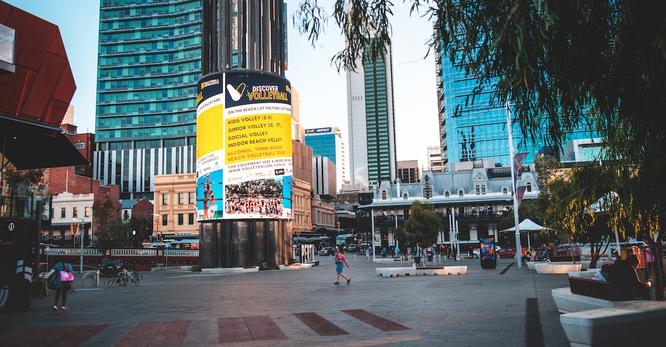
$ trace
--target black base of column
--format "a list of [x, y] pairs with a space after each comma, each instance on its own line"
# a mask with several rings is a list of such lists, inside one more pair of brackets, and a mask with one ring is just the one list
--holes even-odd
[[200, 262], [201, 268], [214, 268], [251, 267], [258, 266], [262, 269], [277, 269], [279, 265], [287, 265], [291, 259], [291, 228], [286, 220], [230, 220], [201, 222], [200, 229]]

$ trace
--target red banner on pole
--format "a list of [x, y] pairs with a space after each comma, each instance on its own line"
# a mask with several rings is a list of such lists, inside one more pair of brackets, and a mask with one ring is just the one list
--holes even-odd
[[517, 188], [516, 197], [519, 205], [521, 203], [523, 198], [526, 191], [526, 186], [521, 186]]

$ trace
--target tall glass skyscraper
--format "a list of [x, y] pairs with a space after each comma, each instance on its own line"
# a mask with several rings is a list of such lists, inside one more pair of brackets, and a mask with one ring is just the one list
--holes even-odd
[[347, 90], [349, 141], [350, 178], [352, 184], [362, 184], [366, 185], [375, 184], [383, 180], [394, 180], [396, 176], [396, 156], [394, 111], [393, 98], [392, 61], [391, 48], [387, 47], [386, 53], [377, 57], [373, 60], [364, 55], [363, 60], [357, 64], [357, 72], [347, 71]]
[[100, 0], [99, 50], [96, 127], [96, 145], [93, 174], [105, 184], [120, 184], [122, 198], [152, 197], [154, 186], [153, 177], [157, 175], [195, 172], [194, 158], [196, 113], [195, 108], [196, 84], [201, 74], [202, 0]]
[[[505, 100], [493, 100], [491, 95], [494, 91], [492, 85], [485, 85], [481, 91], [474, 94], [479, 80], [466, 76], [463, 66], [454, 65], [447, 55], [437, 47], [437, 78], [440, 131], [440, 142], [445, 170], [451, 170], [452, 163], [480, 160], [490, 160], [505, 166], [510, 164]], [[518, 123], [512, 123], [513, 142], [517, 152], [526, 152], [527, 156], [523, 163], [527, 165], [532, 163], [540, 151], [558, 155], [563, 162], [588, 161], [599, 153], [602, 141], [583, 124], [569, 134], [562, 151], [553, 148], [542, 139], [537, 139], [536, 143], [522, 136]]]
[[340, 129], [333, 127], [320, 128], [306, 129], [304, 138], [305, 144], [311, 147], [314, 155], [329, 158], [336, 166], [336, 189], [340, 190], [343, 181], [349, 181], [347, 169], [345, 146]]

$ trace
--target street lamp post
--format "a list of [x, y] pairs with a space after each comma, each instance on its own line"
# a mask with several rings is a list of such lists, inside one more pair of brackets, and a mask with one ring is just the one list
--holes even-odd
[[371, 227], [372, 245], [372, 249], [373, 263], [374, 263], [376, 258], [375, 249], [376, 248], [375, 243], [375, 226], [374, 213], [373, 209], [370, 209], [371, 215]]
[[513, 206], [515, 230], [515, 245], [516, 251], [515, 258], [519, 269], [522, 267], [522, 254], [519, 225], [519, 210], [518, 212], [519, 204], [517, 198], [516, 175], [518, 174], [514, 172], [514, 151], [512, 135], [512, 126], [508, 99], [507, 97], [506, 106], [506, 114], [508, 133], [509, 151], [511, 171], [511, 176], [513, 192]]
[[132, 230], [132, 240], [131, 245], [134, 249], [135, 245], [135, 242], [136, 230]]

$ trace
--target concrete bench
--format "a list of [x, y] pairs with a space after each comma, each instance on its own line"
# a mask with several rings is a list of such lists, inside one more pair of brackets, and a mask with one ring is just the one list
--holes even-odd
[[580, 272], [582, 265], [579, 263], [574, 264], [570, 263], [538, 263], [534, 265], [536, 270], [538, 274], [566, 274], [570, 272]]
[[417, 268], [417, 275], [432, 275], [436, 276], [441, 275], [461, 275], [466, 274], [467, 270], [467, 266], [442, 266], [444, 267], [432, 268]]
[[296, 263], [287, 266], [283, 265], [279, 265], [279, 270], [284, 271], [300, 270], [311, 269], [314, 265], [314, 263]]
[[232, 274], [243, 273], [258, 272], [260, 267], [256, 266], [255, 267], [243, 268], [244, 267], [226, 268], [204, 268], [200, 271], [203, 273], [214, 274]]
[[663, 333], [663, 325], [666, 320], [666, 302], [646, 301], [626, 301], [609, 308], [601, 308], [564, 314], [560, 316], [560, 321], [566, 335], [572, 346], [636, 346], [649, 343], [654, 344], [664, 340]]
[[439, 276], [448, 275], [462, 275], [467, 273], [467, 266], [444, 266], [442, 267], [425, 268], [407, 267], [389, 267], [377, 268], [376, 271], [377, 275], [381, 277], [395, 277], [406, 276], [429, 275]]
[[376, 268], [376, 272], [378, 276], [383, 277], [390, 277], [411, 276], [416, 276], [416, 267], [382, 267], [380, 268]]
[[614, 307], [619, 304], [624, 303], [623, 301], [613, 301], [587, 296], [572, 293], [570, 287], [566, 287], [562, 288], [551, 289], [551, 294], [557, 308], [560, 313], [570, 313], [602, 308], [607, 308]]

